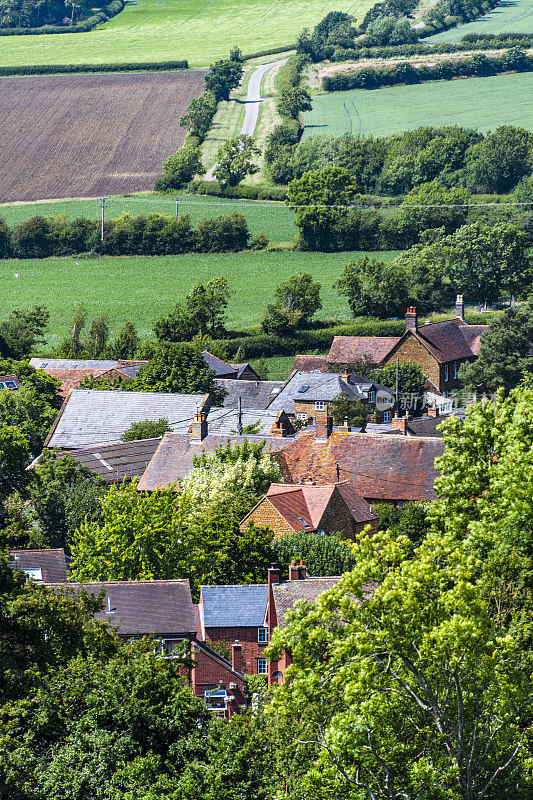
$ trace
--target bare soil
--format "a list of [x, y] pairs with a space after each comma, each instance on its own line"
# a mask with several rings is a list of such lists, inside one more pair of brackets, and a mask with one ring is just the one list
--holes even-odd
[[186, 134], [179, 121], [191, 99], [202, 92], [204, 71], [177, 72], [4, 77], [0, 79], [0, 202], [121, 194], [150, 189], [160, 174], [163, 161], [180, 147]]

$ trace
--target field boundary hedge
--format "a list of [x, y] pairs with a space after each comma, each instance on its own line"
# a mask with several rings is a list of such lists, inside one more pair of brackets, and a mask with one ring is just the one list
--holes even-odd
[[101, 10], [93, 14], [86, 19], [70, 26], [48, 25], [31, 28], [27, 27], [7, 28], [0, 28], [0, 36], [38, 35], [87, 32], [115, 16], [123, 10], [125, 6], [124, 0], [113, 0]]
[[420, 43], [391, 46], [367, 47], [343, 49], [337, 49], [332, 55], [330, 60], [335, 63], [347, 61], [357, 61], [367, 59], [387, 59], [402, 56], [427, 55], [462, 52], [476, 50], [484, 50], [491, 49], [496, 50], [517, 47], [529, 48], [533, 46], [533, 34], [506, 33], [499, 36], [487, 34], [466, 34], [461, 42], [455, 43], [440, 42], [433, 44]]
[[272, 48], [268, 48], [251, 53], [243, 55], [241, 60], [245, 61], [265, 56], [288, 52], [289, 51], [296, 50], [297, 44], [293, 43], [288, 45], [278, 46]]
[[407, 62], [384, 68], [363, 68], [354, 73], [337, 73], [323, 78], [322, 83], [323, 90], [331, 92], [358, 89], [371, 89], [401, 85], [411, 85], [436, 80], [450, 80], [454, 78], [487, 77], [510, 72], [533, 72], [533, 59], [521, 51], [511, 51], [500, 57], [489, 57], [482, 54], [476, 54], [469, 59], [458, 61], [444, 61], [432, 67], [423, 65], [418, 68]]
[[204, 195], [234, 199], [284, 201], [288, 190], [287, 186], [245, 185], [239, 185], [235, 187], [223, 186], [217, 181], [208, 182], [204, 181], [193, 181], [187, 186], [187, 191], [193, 194]]
[[182, 70], [190, 69], [187, 60], [179, 61], [155, 62], [124, 63], [110, 64], [46, 65], [0, 66], [0, 76], [35, 75], [48, 75], [70, 73], [104, 73], [144, 71], [148, 72]]

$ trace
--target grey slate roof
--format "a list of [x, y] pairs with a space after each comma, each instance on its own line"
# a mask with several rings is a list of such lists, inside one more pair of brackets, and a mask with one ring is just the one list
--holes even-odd
[[141, 477], [160, 443], [161, 437], [103, 446], [97, 449], [93, 448], [72, 451], [68, 451], [69, 456], [96, 474], [108, 483], [120, 482], [124, 479], [130, 480], [136, 477]]
[[242, 408], [265, 409], [272, 400], [285, 385], [285, 381], [262, 381], [227, 379], [215, 379], [216, 385], [226, 390], [227, 394], [223, 403], [224, 407], [237, 407], [239, 397], [241, 398]]
[[[211, 408], [207, 418], [209, 434], [219, 436], [229, 436], [237, 433], [238, 427], [238, 410], [235, 408]], [[262, 410], [242, 409], [241, 419], [243, 428], [250, 426], [254, 426], [254, 435], [263, 436], [268, 436], [277, 416], [277, 412], [269, 410]]]
[[188, 580], [155, 580], [153, 581], [119, 581], [79, 583], [48, 583], [54, 589], [69, 594], [85, 591], [95, 596], [103, 589], [105, 593], [103, 609], [95, 614], [95, 619], [108, 622], [114, 627], [119, 627], [119, 635], [196, 635], [195, 613]]
[[97, 360], [67, 359], [33, 358], [30, 361], [30, 365], [37, 369], [82, 369], [109, 370], [117, 367], [119, 361], [115, 360]]
[[239, 627], [254, 626], [259, 627], [263, 626], [268, 596], [268, 588], [266, 584], [259, 584], [255, 585], [237, 585], [201, 586], [201, 604], [203, 608], [203, 624], [205, 628], [218, 627]]
[[173, 432], [187, 432], [198, 407], [203, 404], [206, 395], [198, 394], [181, 394], [146, 392], [135, 392], [89, 389], [75, 389], [67, 399], [54, 425], [49, 440], [45, 443], [49, 448], [57, 447], [63, 449], [82, 449], [116, 443], [120, 442], [121, 436], [133, 423], [148, 420], [168, 419]]
[[237, 370], [235, 366], [213, 355], [207, 351], [203, 351], [201, 355], [207, 363], [210, 369], [214, 371], [216, 376], [235, 375], [237, 374]]
[[294, 401], [308, 402], [323, 401], [331, 401], [341, 393], [345, 393], [352, 399], [367, 400], [369, 390], [382, 389], [392, 393], [391, 389], [387, 389], [366, 378], [354, 374], [350, 374], [350, 382], [345, 381], [342, 375], [333, 373], [323, 373], [315, 371], [309, 372], [294, 371], [283, 388], [271, 401], [268, 406], [268, 410], [284, 410], [288, 413], [294, 413]]
[[[12, 550], [9, 552], [11, 569], [20, 569], [26, 571], [36, 580], [49, 581], [65, 581], [67, 576], [67, 565], [65, 553], [63, 548], [57, 549], [17, 550]], [[36, 572], [32, 574], [36, 570], [40, 570], [40, 575]]]

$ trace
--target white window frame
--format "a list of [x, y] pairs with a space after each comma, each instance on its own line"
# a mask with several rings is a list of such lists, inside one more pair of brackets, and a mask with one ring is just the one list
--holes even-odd
[[315, 401], [315, 411], [324, 411], [326, 407], [325, 401], [321, 401], [317, 400], [319, 401]]
[[446, 383], [449, 379], [449, 364], [447, 363], [445, 364], [444, 365], [444, 380]]
[[297, 412], [296, 415], [296, 419], [299, 420], [304, 421], [306, 420], [308, 415], [307, 414], [306, 412]]
[[389, 408], [389, 410], [385, 410], [383, 415], [383, 419], [385, 423], [391, 422], [392, 418], [392, 412]]
[[268, 673], [268, 664], [267, 659], [263, 658], [258, 658], [257, 661], [257, 674], [260, 675], [267, 675]]
[[262, 626], [257, 628], [257, 642], [262, 644], [267, 643], [268, 643], [268, 629], [264, 626]]
[[[227, 706], [228, 698], [227, 692], [225, 689], [224, 694], [220, 693], [215, 695], [214, 692], [221, 692], [221, 690], [213, 689], [215, 690], [205, 690], [204, 695], [204, 700], [207, 710], [219, 714], [225, 714]], [[213, 700], [220, 701], [224, 704], [212, 706], [211, 704]]]

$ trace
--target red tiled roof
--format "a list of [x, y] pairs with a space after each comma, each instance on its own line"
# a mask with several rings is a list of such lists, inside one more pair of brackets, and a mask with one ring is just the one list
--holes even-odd
[[328, 372], [328, 355], [311, 355], [299, 354], [296, 355], [292, 369], [302, 372], [318, 371], [323, 372]]
[[477, 330], [473, 331], [471, 327], [465, 324], [460, 324], [455, 320], [447, 320], [418, 326], [416, 333], [417, 337], [424, 343], [435, 358], [441, 363], [462, 359], [469, 358], [476, 354], [479, 348], [479, 342], [482, 332], [488, 330], [487, 326], [474, 326]]
[[343, 336], [335, 336], [332, 343], [329, 353], [327, 357], [328, 362], [347, 364], [358, 359], [368, 359], [377, 364], [381, 363], [388, 355], [396, 344], [400, 341], [401, 337]]
[[367, 522], [377, 517], [368, 504], [346, 481], [338, 484], [304, 485], [271, 484], [266, 497], [284, 518], [295, 532], [306, 530], [310, 531], [319, 529], [323, 516], [335, 492], [338, 491], [356, 523]]
[[303, 483], [307, 479], [312, 478], [320, 484], [335, 482], [337, 466], [341, 480], [347, 480], [355, 491], [365, 499], [389, 501], [396, 500], [431, 500], [435, 498], [433, 484], [436, 474], [434, 463], [435, 458], [442, 455], [444, 447], [442, 439], [432, 438], [408, 438], [385, 434], [377, 435], [334, 431], [324, 443], [315, 443], [315, 430], [301, 432], [283, 451], [272, 454], [280, 467], [284, 479], [293, 484]]
[[61, 381], [60, 395], [66, 397], [70, 391], [78, 387], [83, 381], [91, 376], [97, 378], [109, 372], [109, 369], [56, 369], [48, 368], [43, 371]]

